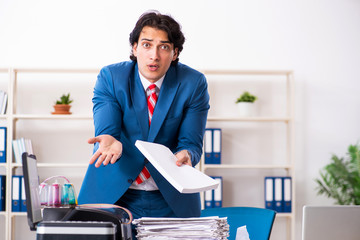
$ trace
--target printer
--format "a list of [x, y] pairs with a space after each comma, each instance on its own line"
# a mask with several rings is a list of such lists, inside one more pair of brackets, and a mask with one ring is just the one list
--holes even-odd
[[97, 205], [83, 205], [72, 207], [62, 207], [42, 208], [39, 197], [39, 180], [36, 157], [25, 152], [22, 155], [25, 190], [26, 198], [28, 223], [31, 230], [37, 232], [36, 236], [38, 240], [99, 240], [132, 240], [132, 235], [131, 226], [132, 218], [131, 213], [127, 209], [117, 206], [103, 204]]

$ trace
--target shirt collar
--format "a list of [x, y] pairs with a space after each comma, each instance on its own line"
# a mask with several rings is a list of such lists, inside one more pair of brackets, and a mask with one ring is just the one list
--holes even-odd
[[[140, 72], [139, 70], [140, 81], [141, 80], [143, 86], [145, 91], [147, 90], [147, 89], [152, 83], [145, 78]], [[164, 76], [159, 79], [159, 80], [154, 83], [159, 90], [160, 90], [162, 84], [166, 74]]]

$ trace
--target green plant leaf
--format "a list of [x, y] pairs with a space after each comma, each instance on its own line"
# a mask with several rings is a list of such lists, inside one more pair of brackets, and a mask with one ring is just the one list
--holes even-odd
[[257, 101], [257, 97], [251, 94], [247, 91], [245, 91], [236, 101], [236, 103], [243, 102], [249, 102], [253, 103], [256, 99]]
[[65, 104], [67, 105], [73, 102], [73, 101], [74, 100], [70, 99], [70, 93], [66, 94], [68, 95], [63, 94], [60, 98], [60, 100], [57, 100], [55, 104]]
[[317, 184], [316, 190], [318, 195], [324, 195], [330, 198], [334, 199], [336, 204], [345, 205], [353, 204], [360, 205], [360, 149], [359, 145], [349, 145], [348, 152], [344, 158], [340, 158], [334, 154], [331, 156], [330, 163], [323, 168], [320, 172], [320, 178], [314, 180]]

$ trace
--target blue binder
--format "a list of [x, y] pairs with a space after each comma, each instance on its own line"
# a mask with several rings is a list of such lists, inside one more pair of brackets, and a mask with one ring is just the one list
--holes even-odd
[[21, 199], [20, 204], [20, 211], [23, 212], [27, 212], [26, 197], [25, 189], [24, 178], [25, 177], [21, 176], [21, 185], [20, 190], [21, 188], [20, 199]]
[[213, 190], [214, 192], [214, 206], [212, 207], [217, 208], [222, 207], [223, 191], [223, 184], [222, 177], [218, 176], [217, 177], [213, 177], [214, 179], [215, 180], [219, 182], [219, 186], [215, 189]]
[[274, 210], [278, 212], [282, 212], [283, 210], [283, 187], [282, 189], [283, 182], [282, 177], [274, 177]]
[[20, 200], [21, 202], [21, 176], [14, 175], [12, 178], [12, 212], [19, 212], [21, 211], [20, 204], [21, 206]]
[[6, 176], [2, 175], [0, 175], [0, 211], [5, 211], [5, 198], [6, 200], [5, 196], [6, 190], [5, 192], [6, 186]]
[[5, 127], [0, 127], [0, 163], [5, 163], [6, 161], [6, 144], [7, 128]]
[[205, 164], [211, 164], [213, 163], [212, 158], [213, 152], [213, 142], [212, 129], [207, 129], [209, 128], [205, 129], [204, 144], [204, 156]]
[[265, 177], [264, 188], [265, 194], [264, 192], [265, 200], [265, 208], [268, 209], [273, 210], [275, 209], [274, 202], [274, 177]]
[[291, 212], [292, 204], [292, 181], [291, 177], [284, 177], [282, 178], [283, 182], [282, 184], [283, 192], [283, 212]]
[[221, 164], [221, 156], [222, 136], [221, 138], [222, 132], [220, 128], [205, 128], [204, 144], [205, 164]]
[[208, 190], [204, 192], [204, 206], [205, 210], [207, 208], [213, 208], [213, 190]]
[[219, 128], [215, 128], [217, 129], [212, 129], [213, 139], [213, 158], [212, 160], [213, 164], [221, 164], [221, 145], [222, 141], [221, 134], [221, 129]]

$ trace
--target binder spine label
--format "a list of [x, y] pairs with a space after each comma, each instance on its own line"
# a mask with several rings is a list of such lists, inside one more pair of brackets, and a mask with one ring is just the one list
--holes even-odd
[[212, 130], [210, 129], [206, 129], [205, 132], [204, 146], [205, 160], [205, 164], [212, 164], [212, 151], [213, 147], [212, 146], [213, 142], [212, 137]]
[[0, 163], [5, 163], [6, 161], [6, 127], [0, 127]]
[[20, 212], [20, 203], [21, 189], [21, 185], [20, 176], [13, 176], [12, 179], [12, 211], [15, 212]]

